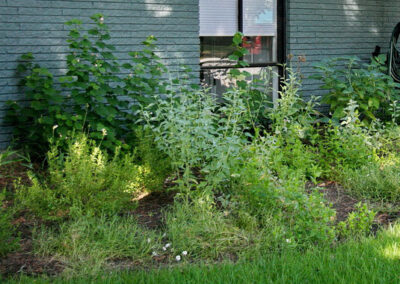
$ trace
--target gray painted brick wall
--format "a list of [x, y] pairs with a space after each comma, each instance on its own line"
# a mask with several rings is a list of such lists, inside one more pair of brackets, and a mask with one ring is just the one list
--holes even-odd
[[18, 92], [16, 85], [18, 81], [15, 77], [15, 69], [17, 65], [17, 60], [23, 53], [32, 52], [41, 65], [48, 68], [55, 74], [59, 74], [63, 72], [66, 66], [65, 59], [68, 49], [65, 41], [68, 33], [68, 27], [63, 24], [73, 18], [81, 19], [84, 24], [91, 23], [89, 17], [97, 12], [105, 15], [105, 21], [111, 29], [112, 42], [116, 47], [115, 55], [123, 61], [129, 59], [127, 52], [136, 50], [140, 48], [140, 43], [149, 35], [155, 35], [158, 39], [159, 53], [165, 63], [173, 72], [180, 63], [191, 67], [197, 75], [199, 68], [199, 43], [198, 0], [100, 0], [96, 1], [86, 0], [0, 0], [0, 147], [2, 148], [10, 141], [12, 129], [4, 123], [4, 115], [6, 111], [4, 102], [8, 100], [19, 100], [23, 97]]
[[387, 52], [391, 33], [396, 23], [400, 21], [400, 0], [394, 0], [288, 0], [287, 23], [287, 52], [294, 55], [294, 61], [298, 55], [306, 56], [307, 62], [302, 64], [301, 71], [305, 77], [303, 81], [303, 96], [321, 95], [318, 82], [307, 78], [313, 73], [312, 64], [324, 58], [343, 56], [358, 56], [365, 60], [369, 59], [376, 45], [382, 46], [382, 52]]
[[[199, 43], [198, 0], [0, 0], [0, 146], [4, 146], [9, 140], [12, 129], [3, 122], [5, 111], [4, 102], [11, 99], [16, 100], [22, 98], [16, 87], [17, 81], [14, 75], [17, 60], [22, 53], [33, 52], [37, 60], [56, 74], [63, 73], [65, 66], [65, 58], [67, 51], [65, 40], [69, 30], [63, 23], [72, 18], [79, 18], [85, 23], [90, 23], [89, 16], [95, 13], [103, 13], [112, 31], [113, 43], [117, 48], [116, 54], [122, 61], [128, 59], [127, 52], [140, 48], [140, 43], [146, 36], [153, 34], [158, 38], [159, 52], [166, 64], [173, 70], [181, 63], [188, 65], [198, 74], [199, 66]], [[392, 29], [400, 19], [400, 0], [287, 0], [287, 52], [296, 56], [305, 55], [308, 61], [302, 65], [301, 70], [305, 78], [303, 82], [303, 96], [320, 95], [318, 82], [306, 78], [313, 73], [311, 64], [327, 57], [355, 55], [368, 60], [376, 45], [380, 45], [386, 52]]]

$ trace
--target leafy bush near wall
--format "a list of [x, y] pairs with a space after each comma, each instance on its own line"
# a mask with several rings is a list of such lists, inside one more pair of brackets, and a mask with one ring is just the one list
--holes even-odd
[[[48, 139], [54, 136], [65, 139], [73, 130], [87, 132], [89, 137], [97, 141], [102, 141], [102, 146], [112, 151], [118, 146], [128, 148], [128, 142], [132, 140], [137, 118], [135, 114], [140, 103], [149, 104], [154, 94], [165, 92], [165, 86], [161, 79], [162, 75], [168, 71], [154, 52], [156, 39], [151, 36], [144, 41], [142, 50], [129, 53], [131, 63], [120, 64], [113, 52], [116, 48], [107, 42], [112, 38], [101, 14], [97, 14], [91, 17], [94, 23], [94, 27], [85, 32], [80, 21], [72, 20], [66, 23], [70, 28], [68, 40], [70, 52], [67, 58], [67, 73], [58, 79], [47, 69], [33, 63], [35, 57], [30, 53], [22, 56], [18, 71], [23, 77], [21, 84], [27, 103], [9, 102], [11, 109], [8, 115], [8, 120], [15, 126], [14, 137], [18, 145], [28, 149], [31, 154], [43, 155], [48, 150]], [[129, 74], [121, 77], [121, 73]], [[107, 136], [102, 136], [105, 131]]]
[[333, 118], [338, 120], [345, 117], [345, 109], [351, 100], [355, 101], [358, 105], [358, 109], [361, 120], [368, 122], [375, 120], [378, 115], [388, 118], [388, 114], [379, 113], [380, 110], [388, 111], [390, 103], [399, 99], [399, 93], [397, 89], [400, 85], [394, 82], [391, 76], [387, 75], [387, 69], [385, 63], [386, 57], [383, 55], [372, 59], [372, 63], [366, 63], [357, 57], [345, 58], [335, 58], [327, 59], [314, 67], [321, 73], [313, 76], [313, 78], [323, 81], [322, 89], [328, 90], [328, 94], [323, 97], [323, 102], [329, 104], [331, 109]]

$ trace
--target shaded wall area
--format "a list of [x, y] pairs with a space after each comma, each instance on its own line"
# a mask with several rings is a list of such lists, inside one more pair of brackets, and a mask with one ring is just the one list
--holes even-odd
[[312, 95], [322, 95], [319, 82], [307, 78], [314, 72], [310, 65], [325, 58], [341, 56], [357, 56], [368, 61], [377, 44], [382, 47], [382, 52], [387, 52], [391, 33], [396, 23], [400, 21], [400, 1], [396, 0], [287, 0], [287, 53], [294, 54], [294, 60], [299, 56], [305, 56], [307, 61], [301, 64], [301, 71], [305, 77], [303, 84], [303, 96], [308, 97]]
[[199, 35], [198, 12], [198, 0], [100, 0], [96, 1], [80, 0], [0, 0], [0, 147], [3, 148], [10, 141], [12, 129], [4, 123], [4, 116], [6, 112], [6, 107], [4, 103], [8, 100], [20, 100], [24, 98], [18, 91], [17, 86], [18, 80], [15, 76], [17, 61], [21, 54], [32, 52], [41, 65], [48, 68], [55, 74], [62, 74], [66, 68], [65, 59], [68, 51], [66, 40], [68, 33], [68, 27], [63, 24], [73, 18], [80, 19], [85, 24], [91, 23], [89, 17], [97, 12], [105, 15], [105, 21], [111, 29], [112, 43], [116, 48], [115, 55], [123, 62], [129, 59], [128, 52], [140, 49], [140, 44], [147, 36], [152, 35], [158, 38], [159, 54], [172, 71], [178, 70], [179, 64], [185, 64], [194, 70], [194, 74], [199, 75]]

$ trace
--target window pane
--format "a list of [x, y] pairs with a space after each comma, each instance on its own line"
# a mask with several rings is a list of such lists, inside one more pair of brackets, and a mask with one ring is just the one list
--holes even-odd
[[201, 49], [200, 62], [202, 66], [210, 66], [232, 64], [232, 61], [227, 58], [233, 53], [234, 49], [232, 43], [233, 37], [201, 37]]
[[244, 56], [244, 60], [249, 63], [257, 64], [258, 63], [270, 63], [274, 61], [273, 50], [273, 41], [274, 43], [273, 37], [252, 36], [254, 37], [246, 37], [245, 36], [243, 46], [250, 52]]
[[238, 4], [237, 0], [200, 0], [200, 36], [233, 36], [238, 29]]
[[[233, 53], [234, 49], [232, 45], [233, 37], [201, 37], [201, 49], [200, 62], [202, 66], [213, 66], [234, 64], [233, 62], [227, 58]], [[252, 36], [254, 37], [246, 37], [245, 36], [243, 46], [250, 52], [242, 58], [247, 62], [251, 64], [270, 63], [274, 62], [273, 50], [274, 38], [272, 37]]]
[[[258, 90], [271, 96], [271, 101], [274, 94], [277, 90], [276, 76], [277, 72], [277, 67], [269, 68], [264, 68], [255, 67], [250, 68], [244, 68], [240, 70], [250, 73], [250, 77], [246, 78], [249, 82], [255, 79], [260, 79], [261, 81], [254, 85], [253, 84], [253, 88]], [[225, 92], [234, 82], [228, 75], [230, 69], [219, 69], [214, 69], [202, 70], [202, 83], [207, 86], [211, 88], [211, 92], [219, 95]]]
[[248, 36], [276, 36], [276, 14], [277, 0], [243, 0], [243, 33]]

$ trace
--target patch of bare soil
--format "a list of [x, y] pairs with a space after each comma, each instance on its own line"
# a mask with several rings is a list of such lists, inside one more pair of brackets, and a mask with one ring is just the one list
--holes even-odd
[[[321, 189], [324, 196], [328, 202], [332, 204], [332, 208], [336, 210], [336, 214], [337, 222], [344, 221], [350, 213], [354, 211], [356, 204], [364, 200], [357, 199], [346, 193], [345, 189], [336, 182], [329, 181], [316, 185]], [[396, 221], [400, 216], [400, 212], [377, 212], [375, 218], [375, 222], [377, 226], [386, 226]]]
[[28, 275], [35, 275], [44, 274], [52, 276], [56, 275], [62, 272], [64, 267], [62, 263], [54, 259], [35, 256], [32, 252], [32, 243], [31, 239], [22, 239], [21, 242], [21, 248], [16, 252], [10, 253], [4, 258], [0, 260], [0, 274], [6, 276], [12, 276], [21, 273]]
[[162, 213], [163, 209], [173, 204], [176, 193], [169, 191], [162, 191], [158, 192], [153, 192], [138, 199], [138, 206], [131, 214], [138, 218], [138, 223], [143, 226], [150, 229], [158, 229], [162, 227], [163, 223], [163, 218]]
[[19, 180], [22, 184], [30, 184], [30, 180], [27, 173], [29, 169], [20, 162], [14, 162], [16, 163], [11, 163], [0, 167], [0, 187], [1, 189], [5, 188], [8, 190], [12, 190], [13, 188], [14, 182]]
[[6, 276], [13, 276], [20, 273], [28, 275], [40, 275], [38, 274], [56, 275], [63, 271], [64, 267], [62, 263], [56, 260], [46, 257], [42, 257], [38, 256], [33, 253], [32, 238], [32, 230], [34, 226], [34, 221], [28, 221], [23, 217], [13, 220], [13, 225], [18, 227], [18, 231], [21, 238], [20, 243], [20, 247], [17, 251], [10, 253], [3, 258], [0, 259], [0, 274]]
[[326, 200], [332, 204], [332, 208], [336, 210], [336, 214], [337, 222], [344, 221], [351, 212], [355, 210], [355, 205], [360, 201], [345, 193], [342, 187], [335, 182], [325, 182], [317, 185], [321, 188]]

